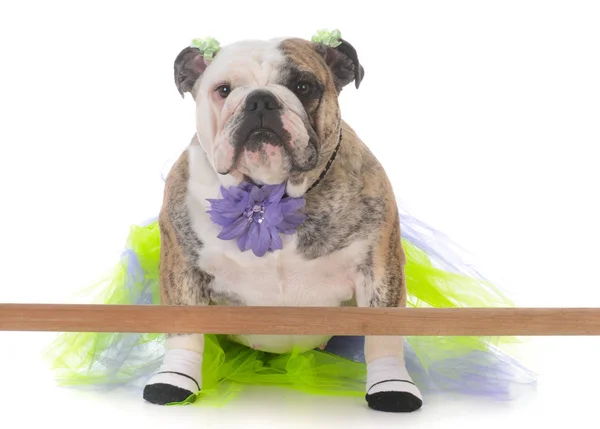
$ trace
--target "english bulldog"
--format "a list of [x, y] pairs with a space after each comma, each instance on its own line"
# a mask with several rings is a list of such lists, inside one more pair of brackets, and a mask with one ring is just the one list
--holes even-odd
[[[168, 174], [159, 219], [161, 241], [160, 284], [163, 305], [290, 306], [320, 306], [399, 307], [406, 306], [405, 257], [401, 242], [399, 213], [392, 187], [381, 164], [341, 116], [339, 93], [352, 82], [358, 90], [365, 72], [352, 45], [342, 38], [337, 46], [292, 37], [261, 41], [243, 41], [222, 47], [214, 57], [208, 58], [196, 46], [185, 47], [174, 60], [174, 82], [181, 95], [190, 94], [196, 105], [196, 127], [194, 136]], [[390, 412], [412, 412], [422, 407], [422, 395], [406, 370], [402, 337], [366, 336], [364, 349], [367, 368], [365, 399], [371, 409]], [[163, 364], [144, 387], [143, 398], [150, 403], [162, 405], [183, 400], [202, 389], [203, 334], [169, 334]], [[316, 349], [329, 341], [325, 336], [239, 335], [233, 340], [258, 350], [274, 353]], [[228, 207], [237, 209], [238, 214], [228, 217]], [[222, 197], [225, 192], [230, 200], [227, 207]]]

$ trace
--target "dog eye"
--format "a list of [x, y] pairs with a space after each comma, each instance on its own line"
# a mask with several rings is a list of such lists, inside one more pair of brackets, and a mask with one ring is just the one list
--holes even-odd
[[301, 95], [306, 95], [310, 93], [312, 89], [312, 85], [309, 82], [305, 81], [301, 81], [296, 84], [295, 90], [296, 94]]
[[226, 98], [230, 93], [231, 92], [231, 88], [230, 85], [224, 84], [223, 85], [219, 85], [216, 89], [216, 90], [222, 98]]

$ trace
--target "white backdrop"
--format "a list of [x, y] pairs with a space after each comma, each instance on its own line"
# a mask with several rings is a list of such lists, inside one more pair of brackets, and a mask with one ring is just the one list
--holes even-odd
[[[131, 224], [156, 216], [162, 198], [162, 169], [189, 141], [194, 131], [193, 101], [180, 98], [173, 83], [172, 66], [175, 55], [195, 37], [213, 36], [225, 44], [241, 39], [288, 36], [310, 37], [318, 28], [337, 28], [356, 48], [367, 75], [359, 91], [350, 86], [342, 95], [343, 115], [384, 164], [404, 205], [420, 218], [447, 233], [475, 255], [480, 266], [522, 306], [600, 306], [598, 267], [600, 228], [598, 149], [600, 145], [600, 5], [593, 1], [474, 1], [370, 2], [194, 1], [103, 1], [99, 2], [35, 1], [3, 2], [0, 6], [0, 171], [2, 241], [0, 302], [66, 302], [74, 291], [92, 282], [116, 262]], [[2, 334], [20, 348], [30, 344], [30, 334]], [[587, 358], [598, 350], [597, 339], [581, 339]], [[553, 339], [552, 346], [560, 350], [568, 339]], [[565, 377], [562, 368], [551, 365], [557, 378]]]

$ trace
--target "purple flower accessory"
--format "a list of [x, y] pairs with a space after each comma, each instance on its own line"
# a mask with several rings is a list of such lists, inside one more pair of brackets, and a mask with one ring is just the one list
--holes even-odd
[[268, 251], [282, 250], [283, 244], [279, 234], [293, 234], [296, 230], [305, 220], [307, 216], [299, 211], [305, 204], [304, 198], [298, 198], [284, 197], [285, 191], [285, 183], [280, 185], [265, 185], [261, 187], [244, 182], [237, 187], [230, 187], [228, 190], [221, 186], [222, 199], [207, 199], [212, 208], [207, 211], [212, 220], [223, 228], [217, 238], [225, 240], [237, 239], [238, 247], [242, 252], [251, 249], [256, 256], [263, 257]]

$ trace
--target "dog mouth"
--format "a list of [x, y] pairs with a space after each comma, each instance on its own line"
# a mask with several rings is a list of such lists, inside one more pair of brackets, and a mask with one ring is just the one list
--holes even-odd
[[246, 137], [244, 147], [249, 148], [249, 146], [254, 146], [257, 144], [270, 143], [272, 144], [283, 145], [284, 141], [281, 135], [274, 130], [270, 128], [264, 127], [259, 127], [250, 131]]
[[253, 178], [252, 168], [248, 166], [248, 161], [247, 157], [257, 157], [258, 159], [265, 160], [270, 156], [274, 156], [277, 151], [281, 151], [281, 156], [285, 156], [286, 150], [285, 151], [286, 140], [282, 135], [272, 128], [263, 126], [259, 126], [246, 132], [238, 142], [234, 155], [233, 163], [228, 173], [235, 171], [241, 176], [241, 180], [246, 183], [257, 186], [261, 186], [266, 184], [256, 177]]

